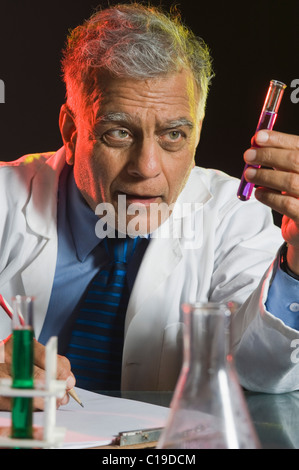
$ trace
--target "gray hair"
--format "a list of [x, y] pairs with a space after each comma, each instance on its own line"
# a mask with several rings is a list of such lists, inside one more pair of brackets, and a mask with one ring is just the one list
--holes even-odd
[[176, 72], [184, 68], [191, 70], [200, 92], [200, 117], [203, 118], [204, 114], [209, 85], [212, 74], [211, 60], [208, 48], [202, 39], [195, 36], [191, 30], [184, 26], [179, 15], [175, 12], [167, 14], [155, 7], [147, 7], [137, 3], [117, 5], [97, 12], [70, 33], [63, 53], [62, 66], [63, 76], [67, 91], [67, 99], [70, 105], [75, 91], [80, 90], [86, 98], [91, 93], [95, 78], [100, 72], [107, 72], [117, 77], [127, 77], [142, 80]]

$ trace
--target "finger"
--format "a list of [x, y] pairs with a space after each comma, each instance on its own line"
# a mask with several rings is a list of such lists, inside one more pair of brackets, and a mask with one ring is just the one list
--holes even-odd
[[[75, 387], [76, 380], [71, 370], [70, 362], [65, 356], [57, 355], [57, 372], [56, 376], [57, 380], [61, 380], [66, 382], [66, 392], [62, 397], [57, 399], [57, 407], [64, 405], [68, 403], [69, 399], [68, 391]], [[34, 370], [35, 380], [44, 381], [45, 377], [46, 347], [36, 341], [34, 346], [35, 358], [35, 366]], [[44, 406], [43, 400], [36, 400], [35, 406], [42, 410]]]
[[262, 130], [257, 132], [253, 138], [253, 144], [262, 147], [269, 146], [267, 147], [283, 148], [288, 149], [299, 150], [299, 136], [295, 135], [278, 132], [276, 131]]
[[[70, 363], [66, 357], [62, 356], [58, 356], [60, 365], [59, 374], [57, 378], [61, 380], [66, 380], [66, 392], [63, 397], [57, 400], [57, 406], [65, 405], [69, 402], [69, 398], [68, 391], [74, 388], [76, 383], [75, 377], [74, 376], [72, 372], [71, 373]], [[68, 374], [69, 374], [67, 378], [64, 377]]]
[[[285, 241], [289, 244], [288, 251], [290, 254], [289, 249], [292, 244], [293, 251], [294, 250], [296, 250], [296, 246], [297, 246], [299, 250], [299, 225], [296, 224], [295, 221], [286, 216], [285, 215], [282, 219], [281, 230], [282, 228], [282, 234]], [[298, 254], [298, 260], [299, 258], [299, 252]]]
[[1, 341], [0, 342], [0, 362], [3, 361], [7, 364], [10, 365], [12, 361], [12, 334], [5, 339]]
[[[60, 368], [60, 372], [57, 373], [57, 380], [61, 380], [66, 382], [66, 389], [65, 394], [61, 397], [57, 398], [56, 403], [56, 407], [67, 404], [69, 400], [68, 391], [75, 386], [75, 380], [74, 376], [70, 373], [71, 375], [66, 379], [61, 376], [62, 373]], [[40, 383], [45, 384], [45, 370], [42, 369], [34, 365], [34, 379], [35, 383]], [[34, 400], [34, 410], [43, 410], [45, 405], [44, 398], [40, 397], [36, 397]], [[65, 369], [63, 375], [66, 375]], [[62, 356], [57, 356], [60, 357], [62, 358]], [[62, 361], [58, 361], [58, 363], [60, 362]]]
[[[11, 397], [4, 397], [0, 396], [0, 410], [3, 411], [10, 411], [11, 409], [12, 400]], [[6, 378], [10, 378], [11, 380], [11, 371], [10, 364], [4, 363], [6, 364], [1, 364], [0, 369], [0, 375], [1, 379]], [[34, 398], [34, 407], [36, 410], [40, 410], [44, 409], [44, 398], [40, 398], [36, 397], [38, 398]], [[34, 377], [35, 379], [37, 375], [38, 380], [40, 380], [42, 371], [39, 369], [35, 368], [34, 371]], [[43, 377], [44, 379], [44, 375], [43, 373]]]
[[57, 358], [57, 379], [62, 380], [66, 380], [66, 381], [70, 380], [70, 387], [71, 389], [74, 385], [74, 384], [72, 380], [74, 380], [74, 377], [71, 371], [71, 367], [70, 362], [65, 356], [58, 355]]
[[[68, 404], [69, 399], [67, 391], [74, 387], [76, 382], [74, 376], [71, 371], [70, 361], [65, 357], [57, 354], [57, 370], [56, 379], [61, 380], [66, 382], [66, 392], [61, 398], [57, 398], [56, 403], [57, 408], [62, 405]], [[36, 381], [44, 382], [45, 378], [45, 371], [46, 349], [44, 346], [37, 342], [35, 342], [35, 359], [34, 376]], [[44, 400], [37, 398], [34, 403], [35, 409], [44, 409]]]
[[[65, 356], [57, 355], [57, 380], [68, 380], [69, 378], [70, 384], [70, 388], [73, 388], [75, 385], [75, 380], [73, 375], [71, 371], [71, 367], [70, 362]], [[46, 358], [46, 347], [36, 341], [34, 347], [34, 363], [40, 370], [45, 370]]]
[[[12, 409], [12, 398], [10, 397], [2, 397], [1, 395], [0, 400], [0, 410], [3, 411], [11, 411]], [[44, 398], [39, 397], [35, 397], [33, 400], [33, 408], [35, 411], [39, 411], [44, 410]]]
[[275, 168], [277, 170], [284, 170], [295, 173], [299, 173], [299, 151], [295, 150], [283, 149], [279, 149], [268, 147], [263, 148], [252, 148], [247, 150], [244, 154], [244, 161], [250, 165], [259, 165], [271, 168]]
[[277, 212], [288, 217], [288, 218], [293, 220], [299, 226], [299, 200], [287, 194], [283, 194], [270, 190], [266, 188], [257, 188], [255, 192], [255, 196], [257, 200], [266, 205], [270, 207]]
[[65, 380], [66, 382], [66, 392], [63, 397], [57, 400], [57, 407], [64, 405], [65, 405], [69, 402], [69, 398], [68, 391], [75, 387], [76, 381], [71, 369], [70, 361], [64, 356], [62, 356], [58, 355], [57, 368], [57, 379], [60, 380]]
[[11, 409], [11, 398], [9, 397], [2, 397], [1, 395], [0, 400], [0, 410], [3, 411], [10, 411]]
[[[0, 378], [3, 379], [11, 378], [11, 361], [6, 362], [7, 356], [6, 354], [5, 357], [5, 363], [1, 363], [0, 366]], [[11, 409], [11, 398], [9, 397], [0, 396], [0, 410], [3, 411], [7, 411]]]
[[67, 405], [70, 400], [70, 398], [67, 392], [62, 398], [58, 399], [57, 400], [57, 408], [61, 407], [59, 406], [63, 406]]
[[39, 368], [44, 370], [45, 369], [46, 361], [46, 347], [37, 341], [34, 341], [34, 364]]
[[[69, 360], [65, 356], [57, 355], [57, 378], [62, 380], [66, 380], [71, 374], [71, 368]], [[34, 353], [35, 357], [34, 360], [34, 364], [41, 369], [45, 370], [46, 358], [46, 347], [39, 342], [35, 341], [34, 348]]]
[[245, 173], [245, 177], [247, 181], [255, 184], [256, 185], [265, 187], [289, 194], [296, 198], [299, 197], [299, 174], [283, 171], [279, 171], [268, 169], [258, 169], [249, 167]]
[[33, 407], [34, 411], [43, 411], [45, 408], [45, 399], [42, 397], [34, 397], [33, 400]]

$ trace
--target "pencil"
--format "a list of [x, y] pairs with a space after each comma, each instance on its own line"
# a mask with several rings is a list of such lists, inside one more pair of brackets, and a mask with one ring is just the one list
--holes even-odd
[[[13, 314], [13, 310], [8, 303], [3, 297], [0, 293], [0, 307], [2, 307], [10, 318], [12, 318]], [[81, 407], [84, 407], [83, 403], [82, 403], [74, 389], [72, 389], [68, 391], [68, 393], [77, 403], [81, 405]]]
[[80, 404], [80, 406], [84, 408], [84, 406], [74, 389], [70, 389], [68, 392], [69, 395], [79, 404]]

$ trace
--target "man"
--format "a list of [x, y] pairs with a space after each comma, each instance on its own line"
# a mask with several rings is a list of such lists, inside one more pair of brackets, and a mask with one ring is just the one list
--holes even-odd
[[[234, 348], [241, 384], [253, 390], [280, 392], [297, 389], [299, 385], [298, 365], [291, 358], [293, 341], [298, 339], [296, 308], [298, 304], [299, 242], [299, 137], [263, 131], [254, 137], [257, 146], [245, 152], [245, 161], [268, 168], [247, 171], [247, 180], [261, 186], [249, 202], [240, 202], [236, 196], [238, 181], [220, 172], [195, 167], [194, 156], [199, 141], [211, 71], [209, 54], [205, 44], [179, 23], [178, 18], [170, 18], [154, 9], [134, 4], [114, 7], [101, 11], [72, 32], [64, 52], [63, 69], [68, 97], [60, 112], [60, 127], [64, 146], [57, 153], [26, 156], [1, 168], [1, 258], [0, 291], [7, 300], [16, 293], [36, 296], [35, 332], [37, 340], [37, 374], [43, 374], [42, 346], [53, 333], [59, 337], [59, 352], [69, 357], [72, 367], [64, 357], [59, 357], [59, 378], [69, 378], [69, 388], [75, 383], [72, 374], [78, 350], [71, 352], [75, 319], [81, 315], [84, 296], [89, 284], [106, 263], [105, 238], [106, 222], [119, 230], [118, 238], [125, 232], [141, 235], [145, 245], [131, 268], [130, 295], [123, 326], [121, 385], [122, 390], [168, 390], [174, 388], [181, 365], [181, 303], [193, 301], [234, 302], [240, 306], [234, 317]], [[283, 240], [272, 222], [271, 211], [266, 205], [285, 215], [282, 226]], [[84, 386], [89, 367], [88, 358], [85, 366], [76, 366], [77, 385]], [[0, 365], [1, 376], [9, 375], [11, 341], [7, 339], [6, 364]], [[10, 331], [10, 323], [3, 313], [0, 324], [1, 338], [6, 338]], [[80, 348], [99, 354], [90, 330], [90, 342]], [[2, 400], [2, 408], [9, 406]], [[112, 210], [107, 218], [107, 207]], [[162, 211], [151, 210], [158, 206]]]

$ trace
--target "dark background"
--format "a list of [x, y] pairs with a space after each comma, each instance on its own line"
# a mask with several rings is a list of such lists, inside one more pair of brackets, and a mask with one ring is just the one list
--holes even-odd
[[[299, 78], [299, 0], [254, 0], [246, 2], [183, 0], [179, 5], [183, 20], [209, 44], [214, 62], [215, 75], [208, 100], [206, 116], [196, 159], [198, 164], [223, 170], [235, 176], [240, 176], [243, 169], [243, 152], [250, 144], [251, 137], [254, 132], [270, 79], [275, 78], [288, 84], [275, 128], [285, 132], [299, 134], [299, 104], [291, 103], [291, 81]], [[28, 0], [0, 0], [0, 77], [5, 83], [5, 103], [0, 104], [0, 160], [9, 161], [27, 153], [57, 150], [62, 144], [58, 126], [58, 116], [60, 107], [64, 100], [64, 88], [60, 74], [60, 55], [69, 29], [78, 25], [94, 11], [99, 1], [77, 0], [44, 1]], [[168, 8], [173, 2], [163, 1], [162, 5]], [[157, 5], [161, 2], [153, 0], [152, 4]], [[107, 1], [103, 0], [102, 5], [107, 6]]]

